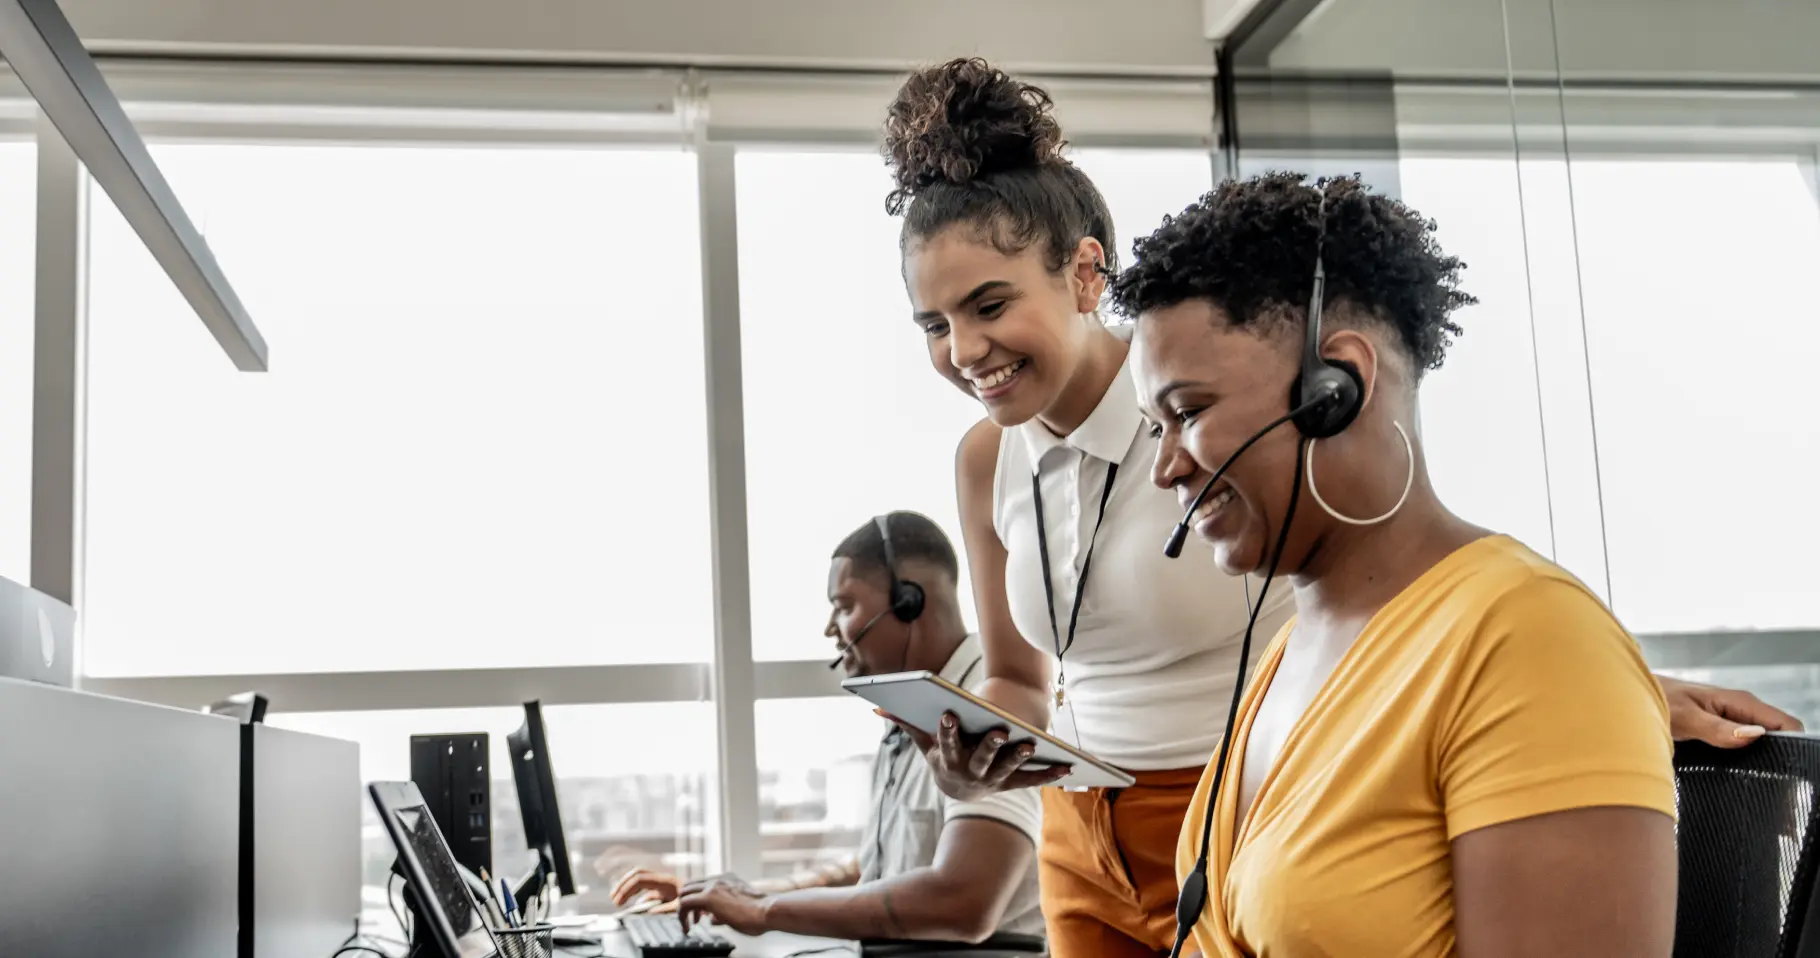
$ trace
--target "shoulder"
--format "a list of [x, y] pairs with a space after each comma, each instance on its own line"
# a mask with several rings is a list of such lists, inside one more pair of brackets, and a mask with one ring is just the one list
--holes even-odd
[[968, 430], [961, 439], [956, 456], [956, 478], [958, 492], [963, 503], [981, 498], [997, 499], [997, 481], [1005, 439], [1010, 433], [988, 419], [982, 419]]
[[996, 471], [1000, 448], [1005, 431], [988, 418], [983, 418], [967, 430], [959, 444], [956, 456], [957, 473], [964, 480], [976, 481], [990, 479]]
[[999, 821], [1023, 833], [1034, 842], [1039, 841], [1041, 830], [1041, 803], [1039, 791], [1033, 787], [992, 793], [979, 799], [962, 802], [943, 797], [944, 823], [967, 819], [987, 819]]
[[1551, 648], [1581, 645], [1595, 637], [1633, 649], [1636, 644], [1605, 605], [1584, 583], [1558, 565], [1513, 542], [1507, 547], [1495, 550], [1479, 572], [1482, 608], [1475, 636], [1480, 644], [1494, 647], [1516, 639], [1538, 652]]

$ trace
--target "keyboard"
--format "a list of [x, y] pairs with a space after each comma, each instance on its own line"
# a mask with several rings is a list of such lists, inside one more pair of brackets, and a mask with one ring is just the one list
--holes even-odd
[[627, 916], [621, 920], [622, 926], [644, 958], [727, 958], [735, 949], [732, 943], [709, 932], [699, 925], [685, 932], [679, 917], [673, 914]]

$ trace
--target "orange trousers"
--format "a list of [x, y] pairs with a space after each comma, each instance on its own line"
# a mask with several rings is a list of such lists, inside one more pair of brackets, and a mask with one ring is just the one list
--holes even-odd
[[1146, 958], [1167, 954], [1174, 938], [1174, 914], [1177, 896], [1175, 853], [1182, 823], [1203, 769], [1197, 768], [1135, 773], [1136, 784], [1123, 789], [1093, 789], [1082, 792], [1043, 788], [1043, 821], [1039, 860], [1042, 909], [1046, 919], [1049, 954], [1053, 958]]

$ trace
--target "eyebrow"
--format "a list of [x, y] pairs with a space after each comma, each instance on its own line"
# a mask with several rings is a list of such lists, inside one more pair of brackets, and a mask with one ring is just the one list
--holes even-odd
[[1178, 379], [1166, 383], [1155, 392], [1151, 401], [1153, 406], [1158, 409], [1162, 409], [1168, 397], [1176, 392], [1205, 385], [1191, 381]]
[[[957, 306], [964, 307], [970, 305], [987, 294], [1001, 288], [1010, 287], [1012, 283], [1002, 280], [990, 280], [975, 287], [960, 300]], [[931, 319], [939, 319], [942, 315], [942, 310], [925, 310], [916, 313], [913, 318], [916, 322], [921, 323]]]

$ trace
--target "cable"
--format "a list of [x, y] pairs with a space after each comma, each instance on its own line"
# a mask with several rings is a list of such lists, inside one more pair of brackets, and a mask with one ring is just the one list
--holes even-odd
[[353, 953], [366, 953], [376, 955], [382, 958], [396, 958], [388, 952], [366, 945], [353, 944], [344, 946], [332, 954], [329, 958], [338, 958], [342, 955]]
[[1249, 617], [1235, 679], [1235, 685], [1212, 783], [1207, 795], [1199, 852], [1193, 869], [1183, 884], [1177, 907], [1177, 932], [1168, 958], [1180, 958], [1182, 949], [1206, 906], [1209, 895], [1208, 877], [1211, 831], [1244, 688], [1256, 622], [1279, 564], [1299, 501], [1306, 460], [1306, 447], [1298, 442], [1293, 485], [1285, 516], [1257, 601]]
[[398, 924], [400, 930], [405, 936], [408, 944], [411, 933], [409, 924], [399, 909], [395, 896], [397, 892], [394, 882], [400, 880], [400, 876], [395, 872], [391, 872], [388, 877], [386, 891], [388, 907]]

